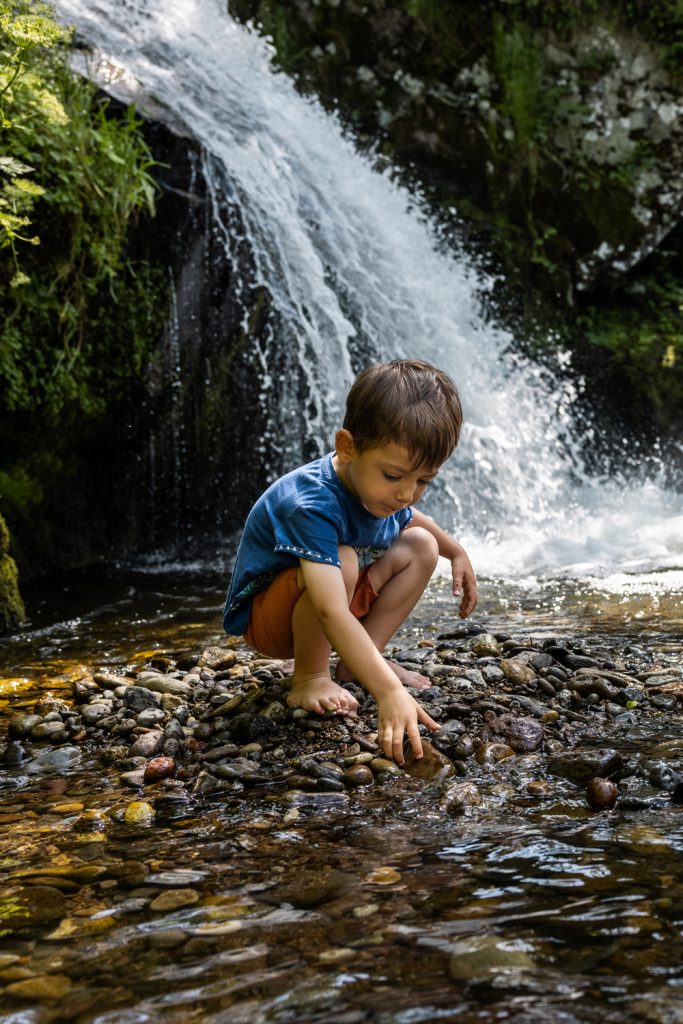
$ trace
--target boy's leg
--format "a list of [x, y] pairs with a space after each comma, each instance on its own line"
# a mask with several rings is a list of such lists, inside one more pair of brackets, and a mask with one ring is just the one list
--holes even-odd
[[[324, 633], [305, 590], [294, 607], [292, 618], [292, 626], [294, 641], [294, 669], [288, 703], [322, 714], [327, 710], [334, 710], [341, 714], [355, 714], [358, 704], [356, 698], [331, 678], [329, 668], [331, 646]], [[341, 545], [339, 552], [343, 576], [349, 601], [353, 595], [358, 573], [357, 555], [354, 549]]]
[[[410, 614], [430, 580], [438, 560], [438, 547], [435, 538], [420, 526], [404, 530], [386, 553], [373, 564], [370, 573], [373, 588], [379, 595], [361, 622], [380, 652], [383, 652], [389, 640]], [[416, 672], [408, 671], [394, 661], [389, 664], [404, 685], [424, 689], [432, 684], [426, 677]], [[352, 676], [341, 661], [336, 670], [336, 678], [342, 681], [349, 681]]]

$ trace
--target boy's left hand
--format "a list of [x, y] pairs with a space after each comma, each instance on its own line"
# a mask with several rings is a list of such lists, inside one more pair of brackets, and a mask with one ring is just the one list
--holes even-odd
[[459, 616], [466, 619], [474, 610], [478, 601], [476, 577], [469, 559], [465, 551], [461, 548], [451, 560], [453, 587], [452, 592], [455, 597], [461, 596], [459, 611]]

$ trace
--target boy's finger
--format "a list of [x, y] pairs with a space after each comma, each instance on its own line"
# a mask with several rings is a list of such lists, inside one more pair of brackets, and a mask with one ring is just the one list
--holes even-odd
[[422, 706], [418, 705], [418, 709], [417, 716], [420, 722], [433, 730], [438, 730], [443, 727], [432, 719]]
[[394, 761], [400, 766], [404, 765], [403, 743], [403, 730], [396, 729], [393, 734], [392, 741], [392, 756]]
[[419, 759], [423, 757], [423, 749], [420, 735], [416, 723], [411, 723], [407, 729], [408, 736], [415, 758]]

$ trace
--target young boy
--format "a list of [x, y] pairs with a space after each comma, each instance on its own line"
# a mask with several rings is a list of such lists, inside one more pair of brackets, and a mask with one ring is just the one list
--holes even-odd
[[[433, 573], [440, 553], [451, 561], [454, 595], [461, 595], [460, 616], [467, 617], [476, 607], [476, 578], [464, 549], [432, 520], [413, 508], [458, 443], [463, 418], [456, 387], [448, 375], [422, 361], [399, 360], [369, 367], [359, 375], [348, 394], [343, 428], [335, 434], [335, 451], [284, 476], [269, 487], [253, 507], [245, 525], [226, 602], [224, 624], [227, 633], [243, 635], [252, 647], [268, 657], [295, 658], [288, 703], [313, 711], [355, 715], [358, 701], [340, 683], [355, 679], [377, 699], [378, 741], [387, 756], [403, 765], [403, 740], [406, 732], [417, 758], [423, 755], [418, 722], [434, 730], [440, 727], [405, 689], [430, 686], [428, 679], [384, 659], [381, 654], [392, 635], [412, 611]], [[332, 647], [340, 657], [334, 682], [329, 674], [329, 658]]]

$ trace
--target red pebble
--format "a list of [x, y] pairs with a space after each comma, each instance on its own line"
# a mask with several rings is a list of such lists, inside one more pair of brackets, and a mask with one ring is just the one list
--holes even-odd
[[174, 757], [159, 756], [149, 760], [145, 767], [144, 778], [144, 782], [153, 782], [174, 775], [176, 768], [176, 763]]

